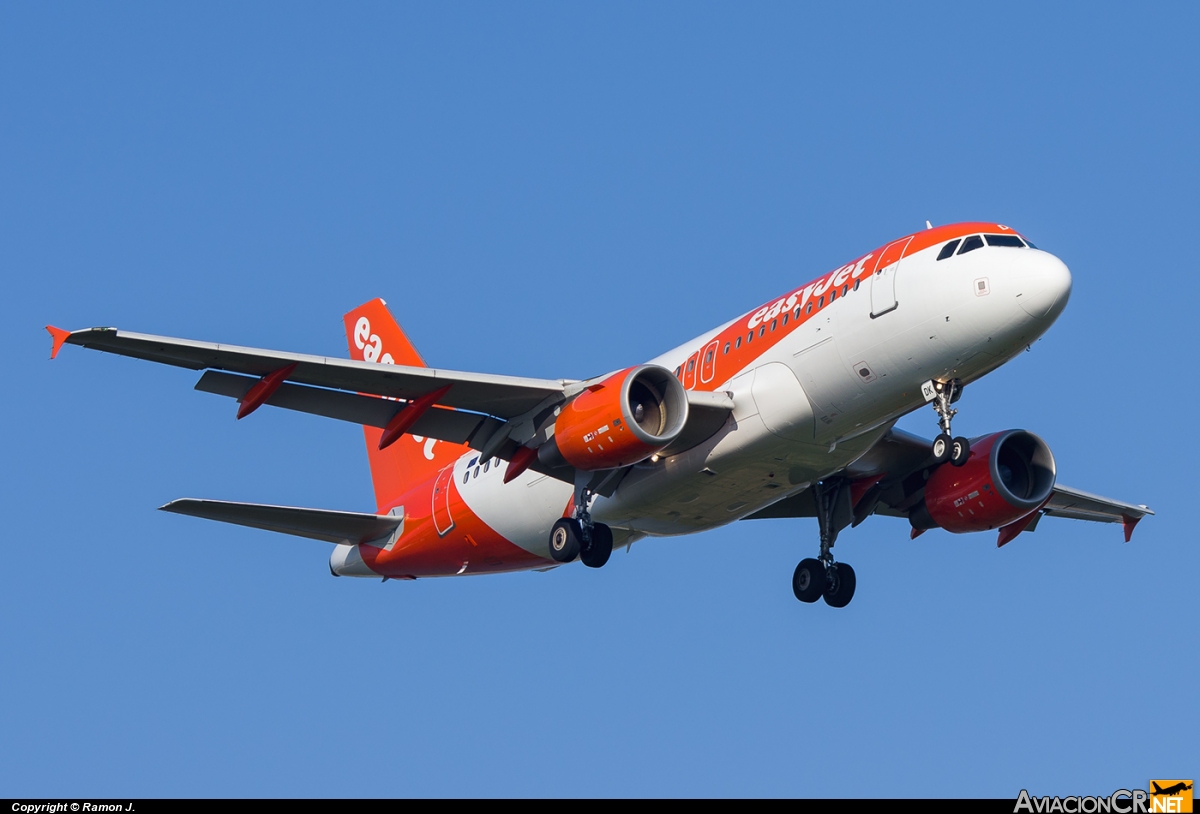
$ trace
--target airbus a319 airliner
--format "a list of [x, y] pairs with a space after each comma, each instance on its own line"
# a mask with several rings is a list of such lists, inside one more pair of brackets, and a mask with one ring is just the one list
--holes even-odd
[[[855, 594], [855, 572], [833, 556], [839, 532], [876, 514], [907, 518], [913, 538], [935, 527], [954, 533], [995, 531], [1001, 547], [1049, 516], [1123, 524], [1126, 542], [1149, 508], [1096, 496], [1058, 484], [1055, 459], [1045, 441], [1027, 430], [1011, 429], [968, 439], [954, 436], [951, 423], [963, 388], [1018, 355], [1050, 327], [1067, 303], [1073, 281], [1066, 265], [1004, 224], [973, 222], [931, 228], [890, 242], [646, 363], [582, 380], [522, 378], [428, 368], [381, 300], [370, 301], [344, 315], [351, 360], [221, 345], [100, 328], [70, 332], [51, 327], [54, 358], [64, 343], [204, 371], [195, 389], [237, 399], [239, 420], [266, 404], [363, 425], [377, 506], [374, 514], [195, 499], [174, 500], [167, 511], [327, 541], [335, 545], [328, 565], [335, 576], [411, 579], [552, 568], [578, 559], [593, 569], [605, 565], [613, 549], [642, 538], [693, 533], [744, 519], [817, 517], [820, 546], [792, 574], [796, 598], [843, 608]], [[939, 433], [932, 442], [895, 429], [896, 420], [928, 403], [936, 410]]]

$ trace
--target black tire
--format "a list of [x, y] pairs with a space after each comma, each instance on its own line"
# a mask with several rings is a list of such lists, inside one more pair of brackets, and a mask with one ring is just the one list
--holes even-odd
[[940, 433], [934, 440], [931, 446], [931, 453], [935, 463], [940, 464], [944, 462], [950, 458], [953, 447], [953, 441], [949, 435], [945, 433]]
[[970, 456], [970, 445], [968, 440], [964, 437], [958, 437], [953, 439], [951, 450], [950, 461], [953, 466], [960, 467], [965, 464]]
[[849, 604], [854, 595], [856, 586], [856, 578], [854, 570], [848, 565], [844, 563], [838, 563], [831, 568], [827, 586], [824, 595], [825, 602], [831, 607], [842, 608]]
[[557, 562], [566, 563], [573, 561], [579, 556], [581, 544], [581, 526], [577, 520], [566, 518], [562, 518], [554, 523], [550, 534], [549, 543], [551, 557]]
[[799, 563], [793, 574], [793, 590], [796, 597], [800, 602], [811, 603], [816, 601], [823, 595], [826, 585], [826, 567], [819, 559], [807, 558]]
[[605, 565], [611, 556], [613, 545], [613, 535], [611, 529], [606, 525], [597, 523], [592, 526], [590, 543], [581, 549], [580, 558], [585, 566], [592, 568], [599, 568]]

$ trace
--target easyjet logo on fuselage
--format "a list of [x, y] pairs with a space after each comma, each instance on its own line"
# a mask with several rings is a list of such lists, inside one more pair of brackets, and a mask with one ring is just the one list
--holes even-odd
[[851, 280], [857, 280], [864, 274], [867, 261], [873, 257], [873, 252], [830, 273], [823, 279], [819, 279], [788, 296], [758, 310], [748, 319], [747, 328], [752, 330], [762, 323], [773, 319], [782, 313], [798, 307], [803, 308], [810, 298], [823, 296], [829, 289], [839, 287]]

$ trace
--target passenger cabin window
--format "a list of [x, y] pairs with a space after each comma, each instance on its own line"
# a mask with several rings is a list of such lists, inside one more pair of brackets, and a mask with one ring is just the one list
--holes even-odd
[[942, 249], [936, 259], [939, 261], [943, 260], [953, 255], [955, 250], [961, 241], [961, 239], [956, 239], [946, 244]]
[[735, 349], [740, 347], [742, 343], [742, 339], [739, 334], [735, 341], [735, 346], [734, 344]]
[[688, 361], [687, 372], [691, 373], [694, 369], [695, 363], [695, 358], [693, 358]]
[[730, 347], [731, 347], [729, 342], [725, 342], [723, 353], [727, 355], [730, 351]]
[[956, 254], [961, 255], [980, 248], [984, 245], [982, 237], [978, 235], [972, 235], [964, 240], [960, 249]]
[[1024, 248], [1024, 244], [1018, 236], [1014, 235], [994, 235], [988, 234], [986, 239], [989, 246], [994, 246]]

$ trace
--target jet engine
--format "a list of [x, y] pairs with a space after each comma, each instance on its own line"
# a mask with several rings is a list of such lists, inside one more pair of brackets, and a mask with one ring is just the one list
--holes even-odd
[[968, 459], [960, 468], [944, 463], [933, 471], [926, 482], [924, 500], [910, 514], [910, 521], [916, 529], [940, 527], [955, 534], [993, 529], [1007, 525], [1028, 515], [1042, 506], [1052, 493], [1056, 478], [1055, 462], [1048, 446], [1038, 436], [1023, 430], [1008, 430], [972, 440]]
[[688, 402], [682, 384], [668, 370], [656, 365], [643, 365], [621, 371], [586, 389], [563, 407], [555, 422], [553, 438], [539, 449], [539, 458], [549, 466], [565, 463], [585, 471], [616, 468], [637, 463], [664, 449], [678, 437], [688, 418]]

